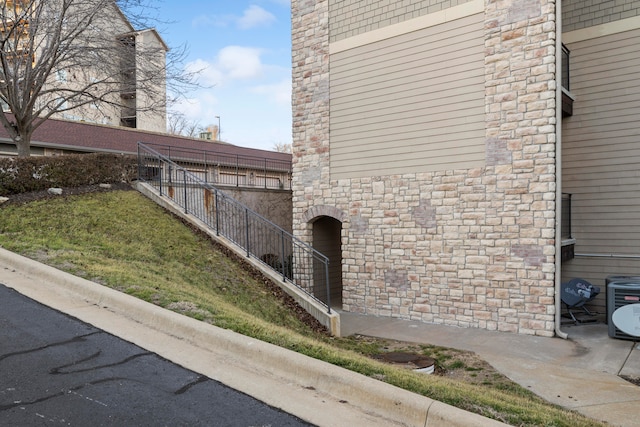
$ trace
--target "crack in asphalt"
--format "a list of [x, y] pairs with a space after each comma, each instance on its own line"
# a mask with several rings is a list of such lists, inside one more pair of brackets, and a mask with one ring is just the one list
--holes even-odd
[[55, 367], [50, 370], [50, 374], [55, 375], [65, 375], [95, 371], [106, 368], [118, 366], [125, 364], [135, 359], [146, 356], [153, 356], [154, 354], [150, 352], [145, 352], [133, 355], [126, 358], [120, 361], [108, 364], [100, 365], [88, 368], [82, 369], [63, 371], [64, 369], [96, 358], [100, 356], [102, 352], [99, 351], [83, 359], [69, 363], [70, 364], [59, 366], [61, 367]]
[[199, 376], [197, 379], [187, 384], [174, 392], [174, 395], [179, 395], [184, 393], [188, 391], [188, 390], [196, 385], [210, 380], [208, 377], [204, 376]]
[[40, 347], [16, 352], [8, 353], [0, 356], [0, 361], [10, 357], [16, 356], [33, 353], [47, 349], [52, 347], [61, 346], [74, 343], [81, 342], [85, 342], [87, 337], [97, 334], [104, 333], [101, 331], [96, 331], [85, 335], [77, 336], [69, 340], [57, 342]]

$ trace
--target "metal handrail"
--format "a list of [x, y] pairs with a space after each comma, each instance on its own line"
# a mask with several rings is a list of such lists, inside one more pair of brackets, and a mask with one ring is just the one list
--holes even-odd
[[214, 186], [202, 180], [169, 158], [143, 143], [138, 143], [138, 179], [149, 184], [157, 190], [160, 196], [168, 197], [182, 208], [186, 214], [192, 215], [210, 227], [219, 236], [223, 236], [246, 251], [246, 256], [254, 258], [280, 274], [283, 281], [288, 281], [326, 307], [331, 314], [331, 300], [328, 269], [329, 258], [267, 219], [253, 211]]
[[156, 143], [142, 143], [146, 146], [174, 161], [179, 158], [186, 159], [199, 159], [207, 157], [212, 164], [216, 163], [216, 159], [221, 159], [223, 163], [235, 166], [239, 162], [240, 166], [247, 167], [253, 166], [257, 163], [262, 164], [266, 161], [270, 165], [269, 170], [274, 170], [287, 172], [291, 172], [292, 166], [290, 161], [274, 159], [268, 159], [264, 157], [233, 154], [225, 154], [210, 150], [202, 150]]
[[148, 147], [197, 174], [196, 171], [203, 173], [204, 180], [220, 186], [227, 186], [232, 185], [238, 187], [291, 190], [292, 161], [255, 156], [222, 153], [211, 150], [202, 150], [155, 143], [143, 143]]

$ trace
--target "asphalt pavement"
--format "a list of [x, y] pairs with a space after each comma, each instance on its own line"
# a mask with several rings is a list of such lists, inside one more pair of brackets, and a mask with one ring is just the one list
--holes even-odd
[[[82, 350], [75, 342], [71, 347], [55, 346], [67, 353], [64, 359], [50, 363], [46, 357], [41, 360], [48, 369], [57, 368], [65, 372], [111, 364], [135, 355], [134, 365], [158, 356], [188, 369], [162, 388], [170, 394], [187, 387], [189, 393], [211, 383], [218, 382], [256, 399], [270, 407], [291, 414], [308, 423], [319, 426], [380, 427], [398, 426], [447, 427], [499, 426], [504, 424], [297, 353], [178, 314], [106, 287], [71, 275], [0, 248], [0, 282], [23, 295], [91, 326], [85, 331], [81, 326], [79, 335], [90, 342], [103, 334], [98, 331], [94, 336], [88, 331], [100, 330], [134, 344], [136, 349], [119, 356], [97, 361], [85, 358], [95, 354], [97, 350]], [[85, 385], [76, 391], [104, 404], [104, 395], [87, 395], [87, 391], [103, 389], [116, 383], [108, 382]], [[135, 405], [135, 410], [146, 414], [158, 408], [153, 399]], [[19, 400], [29, 402], [52, 394], [40, 389], [31, 398], [7, 399], [10, 405]], [[11, 332], [8, 341], [18, 339], [31, 330], [46, 326], [38, 322], [22, 333]], [[15, 350], [5, 351], [0, 346], [0, 354], [14, 353], [44, 346], [33, 343]], [[132, 382], [132, 386], [143, 390], [143, 394], [157, 390], [143, 382]], [[206, 425], [218, 426], [230, 425], [222, 418]], [[57, 337], [52, 343], [68, 342], [74, 337]], [[235, 411], [251, 413], [253, 407], [245, 405]], [[15, 386], [0, 386], [0, 390], [11, 392]], [[256, 425], [287, 425], [276, 422]], [[19, 376], [18, 383], [31, 380]], [[81, 383], [70, 383], [69, 388], [78, 387]], [[133, 421], [119, 425], [141, 425]], [[153, 425], [182, 425], [177, 422]], [[176, 410], [176, 406], [169, 406], [167, 413]], [[12, 425], [1, 418], [0, 425]], [[52, 414], [37, 412], [53, 419]]]
[[140, 347], [123, 340], [83, 322], [40, 304], [0, 284], [0, 424], [7, 426], [65, 425], [70, 426], [310, 426], [306, 422], [198, 373], [184, 368]]

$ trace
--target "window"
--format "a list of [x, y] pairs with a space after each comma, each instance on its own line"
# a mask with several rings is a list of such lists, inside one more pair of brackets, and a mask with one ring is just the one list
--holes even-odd
[[15, 6], [14, 5], [19, 8], [24, 6], [26, 2], [26, 0], [6, 0], [4, 3], [7, 8], [12, 8]]
[[563, 44], [562, 45], [562, 87], [568, 91], [570, 91], [570, 52], [568, 48]]
[[571, 205], [572, 195], [568, 193], [563, 193], [562, 198], [561, 237], [564, 240], [568, 240], [572, 239], [571, 214]]
[[562, 92], [562, 117], [568, 117], [572, 116], [573, 112], [573, 106], [574, 98], [570, 91], [570, 51], [563, 43], [562, 48], [562, 58], [561, 56], [562, 68], [561, 82]]
[[67, 71], [63, 69], [61, 70], [57, 70], [56, 73], [56, 80], [59, 82], [67, 82]]
[[571, 194], [563, 193], [562, 196], [561, 229], [561, 261], [564, 262], [571, 260], [575, 257], [574, 249], [575, 247], [575, 240], [572, 234], [571, 215]]
[[54, 105], [56, 110], [64, 110], [68, 109], [68, 102], [66, 99], [62, 98], [57, 98]]

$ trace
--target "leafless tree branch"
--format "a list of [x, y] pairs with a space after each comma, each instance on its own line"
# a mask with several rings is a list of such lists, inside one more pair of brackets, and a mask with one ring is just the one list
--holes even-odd
[[182, 65], [186, 52], [185, 46], [170, 51], [155, 30], [136, 26], [150, 23], [149, 14], [151, 2], [146, 0], [15, 0], [0, 2], [0, 99], [11, 114], [0, 114], [0, 122], [8, 132], [18, 149], [18, 156], [29, 156], [32, 132], [45, 121], [54, 115], [66, 112], [84, 111], [99, 116], [125, 114], [161, 114], [163, 118], [171, 101], [167, 97], [167, 93], [183, 93], [195, 87], [195, 73], [184, 73]]

